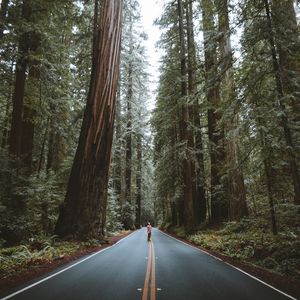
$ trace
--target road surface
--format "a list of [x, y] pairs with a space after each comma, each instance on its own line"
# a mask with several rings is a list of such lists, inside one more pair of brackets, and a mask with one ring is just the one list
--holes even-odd
[[154, 228], [152, 242], [146, 242], [146, 229], [144, 228], [131, 234], [113, 246], [76, 262], [7, 293], [0, 296], [0, 300], [10, 299], [15, 300], [128, 300], [233, 300], [281, 300], [294, 299], [257, 280], [227, 264], [197, 249], [168, 236]]

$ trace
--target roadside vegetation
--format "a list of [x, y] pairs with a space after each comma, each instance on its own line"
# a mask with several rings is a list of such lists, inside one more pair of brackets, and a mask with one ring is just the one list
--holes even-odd
[[34, 272], [40, 269], [45, 269], [45, 271], [49, 271], [52, 267], [57, 267], [75, 259], [79, 258], [85, 255], [99, 250], [113, 244], [121, 238], [130, 233], [130, 231], [121, 230], [113, 233], [109, 233], [107, 239], [101, 240], [92, 239], [84, 241], [72, 240], [62, 240], [55, 236], [47, 237], [49, 236], [41, 236], [29, 239], [27, 242], [16, 246], [1, 248], [0, 251], [0, 281], [7, 279], [14, 278], [17, 274], [21, 274], [27, 271]]
[[180, 237], [217, 255], [220, 254], [233, 259], [233, 261], [238, 261], [282, 275], [287, 276], [296, 280], [300, 280], [300, 246], [299, 229], [293, 231], [289, 229], [283, 230], [275, 236], [269, 231], [267, 225], [263, 231], [261, 224], [250, 219], [245, 218], [239, 222], [228, 222], [223, 226], [216, 228], [204, 228], [192, 234], [187, 235], [182, 227], [170, 227], [169, 231]]

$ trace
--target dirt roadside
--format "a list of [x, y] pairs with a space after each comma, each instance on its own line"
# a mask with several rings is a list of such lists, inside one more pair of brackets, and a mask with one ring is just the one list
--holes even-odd
[[14, 288], [35, 278], [46, 274], [54, 270], [80, 258], [89, 254], [91, 254], [103, 249], [111, 246], [131, 233], [130, 231], [127, 232], [123, 233], [107, 238], [107, 243], [100, 246], [93, 247], [82, 250], [77, 251], [71, 254], [72, 255], [65, 256], [61, 259], [52, 261], [47, 263], [38, 265], [30, 266], [29, 265], [27, 269], [20, 272], [16, 273], [9, 277], [5, 278], [0, 278], [0, 292], [8, 291]]

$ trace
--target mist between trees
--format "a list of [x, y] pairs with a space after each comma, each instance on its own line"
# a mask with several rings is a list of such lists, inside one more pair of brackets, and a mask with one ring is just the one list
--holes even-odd
[[[155, 22], [163, 32], [158, 47], [163, 51], [155, 109], [151, 112], [146, 109], [150, 98], [147, 53], [144, 45], [147, 35], [142, 28], [139, 4], [136, 0], [92, 1], [2, 0], [0, 18], [0, 106], [1, 145], [0, 160], [1, 219], [0, 224], [1, 245], [17, 244], [34, 236], [55, 234], [61, 237], [92, 238], [102, 239], [105, 235], [118, 230], [139, 228], [148, 221], [166, 228], [181, 228], [188, 234], [207, 227], [220, 228], [221, 224], [247, 223], [248, 229], [274, 235], [289, 233], [299, 241], [300, 183], [299, 173], [300, 135], [300, 56], [299, 23], [295, 11], [297, 5], [294, 1], [264, 0], [247, 1], [209, 0], [191, 1], [185, 0], [165, 1], [164, 10]], [[236, 63], [231, 41], [239, 38], [239, 59]]]

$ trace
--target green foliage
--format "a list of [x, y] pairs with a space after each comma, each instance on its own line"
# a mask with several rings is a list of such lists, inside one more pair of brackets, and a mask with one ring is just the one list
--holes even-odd
[[113, 233], [121, 230], [123, 225], [120, 221], [121, 220], [120, 205], [119, 205], [115, 194], [112, 188], [109, 188], [108, 191], [107, 209], [106, 222], [106, 230], [107, 234], [111, 234]]
[[272, 235], [269, 231], [267, 232], [260, 228], [254, 220], [245, 219], [240, 222], [233, 222], [227, 223], [221, 230], [204, 230], [188, 237], [190, 241], [205, 248], [221, 253], [227, 256], [247, 262], [273, 271], [292, 276], [296, 278], [300, 278], [299, 270], [300, 262], [300, 236], [289, 230], [283, 231], [277, 236]]
[[[117, 229], [122, 225], [127, 229], [134, 229], [136, 222], [137, 199], [141, 199], [141, 223], [145, 222], [153, 217], [152, 176], [153, 171], [152, 164], [152, 149], [151, 140], [149, 136], [149, 112], [147, 107], [150, 96], [149, 91], [149, 76], [147, 68], [148, 62], [146, 58], [145, 40], [148, 38], [143, 29], [141, 22], [140, 7], [138, 1], [134, 0], [124, 0], [123, 20], [119, 83], [118, 99], [115, 124], [115, 134], [113, 144], [111, 179], [112, 183], [109, 190], [108, 207], [107, 230], [110, 231]], [[130, 182], [124, 177], [130, 172]], [[130, 189], [130, 195], [125, 193]], [[139, 189], [138, 180], [141, 186]]]
[[180, 237], [182, 237], [182, 238], [186, 236], [186, 233], [184, 227], [176, 226], [177, 227], [172, 227], [171, 230], [175, 234]]
[[28, 243], [13, 247], [3, 248], [0, 249], [0, 278], [4, 279], [5, 278], [32, 267], [42, 265], [56, 260], [60, 260], [79, 251], [85, 250], [100, 246], [99, 241], [91, 240], [85, 242], [67, 241], [59, 241], [56, 236], [46, 236], [42, 235], [40, 236], [36, 236], [30, 239]]
[[[0, 175], [0, 243], [13, 245], [19, 243], [39, 234], [51, 234], [54, 228], [58, 213], [58, 208], [65, 195], [65, 189], [77, 144], [83, 109], [87, 95], [90, 77], [92, 38], [93, 6], [90, 2], [83, 6], [77, 1], [52, 1], [44, 0], [29, 2], [33, 6], [31, 18], [25, 20], [22, 16], [22, 3], [10, 2], [9, 8], [5, 25], [7, 30], [0, 42], [0, 73], [4, 80], [0, 82], [0, 118], [0, 162], [1, 166]], [[30, 168], [23, 168], [21, 162], [10, 156], [8, 136], [12, 111], [12, 101], [15, 83], [15, 67], [20, 39], [29, 32], [33, 32], [41, 38], [41, 42], [36, 51], [31, 51], [28, 56], [28, 66], [26, 72], [24, 101], [33, 112], [32, 117], [26, 121], [31, 122], [34, 126], [34, 137], [32, 149], [32, 160]], [[31, 77], [29, 68], [33, 61], [36, 69], [36, 76]]]
[[9, 243], [24, 241], [36, 235], [43, 234], [48, 234], [53, 232], [58, 213], [58, 206], [63, 200], [65, 192], [64, 184], [60, 180], [59, 176], [51, 172], [50, 174], [41, 173], [36, 175], [33, 175], [24, 180], [22, 184], [15, 188], [10, 192], [14, 199], [18, 199], [19, 206], [21, 202], [23, 208], [22, 213], [15, 213], [10, 205], [4, 205], [0, 212], [1, 218], [0, 228], [3, 234], [4, 240], [8, 239]]

